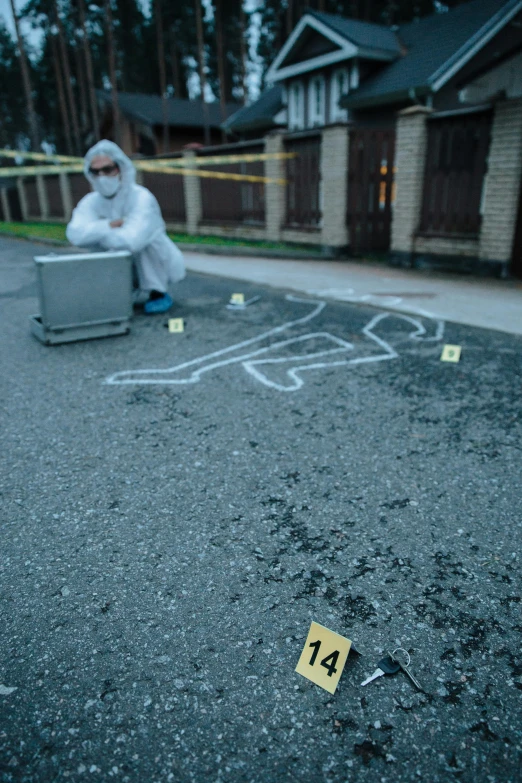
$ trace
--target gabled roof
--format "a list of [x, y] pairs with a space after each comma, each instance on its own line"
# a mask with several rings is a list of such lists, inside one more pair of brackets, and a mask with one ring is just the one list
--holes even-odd
[[522, 0], [472, 0], [444, 13], [435, 13], [399, 28], [396, 33], [406, 49], [405, 56], [388, 65], [367, 81], [363, 82], [358, 89], [341, 100], [340, 105], [349, 108], [362, 108], [398, 102], [415, 92], [417, 98], [439, 89], [457, 71], [522, 8]]
[[230, 116], [223, 124], [222, 126], [225, 131], [241, 132], [259, 129], [267, 130], [276, 125], [275, 117], [283, 107], [282, 92], [282, 88], [279, 84], [266, 91], [254, 102], [248, 106], [243, 107]]
[[388, 51], [398, 56], [401, 52], [401, 47], [394, 30], [386, 26], [342, 17], [337, 15], [311, 10], [306, 12], [316, 18], [354, 44], [358, 47]]
[[[160, 96], [138, 93], [118, 92], [118, 99], [119, 107], [124, 116], [137, 120], [147, 125], [163, 125], [163, 118], [162, 101]], [[203, 105], [201, 101], [176, 98], [168, 98], [167, 103], [167, 117], [169, 126], [178, 127], [204, 127]], [[222, 118], [219, 102], [207, 103], [210, 127], [221, 128]], [[101, 90], [97, 90], [98, 97], [110, 105], [111, 101], [111, 94]], [[238, 104], [232, 103], [227, 103], [226, 108], [227, 117], [231, 115], [238, 110]]]
[[[401, 52], [400, 43], [392, 29], [384, 26], [315, 11], [307, 11], [301, 18], [266, 73], [266, 80], [274, 82], [295, 74], [308, 71], [337, 62], [341, 62], [356, 56], [388, 62], [400, 56]], [[300, 44], [312, 30], [334, 45], [329, 52], [297, 62], [292, 62], [292, 55], [298, 49]]]

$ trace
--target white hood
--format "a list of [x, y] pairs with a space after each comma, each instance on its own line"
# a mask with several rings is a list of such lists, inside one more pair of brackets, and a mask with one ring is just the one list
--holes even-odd
[[101, 140], [88, 150], [84, 159], [84, 174], [87, 179], [95, 191], [97, 190], [96, 185], [97, 177], [93, 176], [89, 171], [91, 163], [94, 157], [102, 155], [107, 156], [117, 164], [120, 170], [122, 184], [115, 197], [119, 201], [124, 201], [130, 190], [135, 183], [136, 177], [136, 170], [131, 160], [121, 149], [118, 145], [111, 141], [107, 140]]

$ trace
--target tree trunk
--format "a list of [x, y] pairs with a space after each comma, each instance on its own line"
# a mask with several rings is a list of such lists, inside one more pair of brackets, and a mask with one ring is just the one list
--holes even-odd
[[65, 96], [62, 76], [60, 68], [60, 64], [56, 37], [49, 31], [53, 64], [57, 89], [58, 100], [65, 139], [67, 154], [72, 156], [73, 152], [73, 148], [71, 136], [71, 131]]
[[76, 38], [74, 47], [76, 74], [76, 80], [78, 87], [80, 99], [80, 128], [83, 134], [89, 126], [88, 117], [87, 92], [85, 81], [85, 71], [83, 67], [78, 37]]
[[121, 137], [120, 116], [118, 100], [117, 82], [115, 60], [115, 56], [113, 34], [113, 22], [111, 4], [111, 0], [105, 0], [106, 23], [107, 45], [107, 49], [109, 68], [109, 76], [111, 84], [112, 107], [113, 119], [113, 137], [115, 142], [121, 147]]
[[100, 138], [100, 128], [97, 102], [95, 89], [93, 65], [89, 39], [86, 26], [86, 18], [84, 0], [78, 0], [78, 7], [82, 32], [83, 48], [86, 68], [87, 82], [93, 127], [94, 137], [97, 142]]
[[205, 57], [203, 30], [203, 26], [201, 8], [201, 0], [194, 0], [195, 7], [197, 38], [200, 85], [203, 114], [204, 128], [204, 135], [205, 145], [209, 146], [210, 142], [209, 112], [205, 94], [206, 92]]
[[241, 73], [243, 93], [243, 104], [246, 104], [248, 96], [247, 77], [247, 55], [245, 35], [246, 35], [246, 20], [244, 6], [244, 0], [240, 0], [240, 46], [241, 68]]
[[75, 98], [72, 87], [71, 76], [71, 72], [69, 62], [64, 29], [59, 13], [57, 0], [53, 0], [53, 8], [58, 31], [58, 41], [61, 55], [65, 86], [65, 92], [68, 102], [68, 106], [72, 122], [73, 133], [75, 150], [77, 155], [81, 155], [82, 151], [82, 147]]
[[172, 27], [169, 34], [170, 51], [170, 55], [174, 93], [176, 98], [182, 98], [181, 89], [181, 82], [177, 46], [175, 40], [175, 32]]
[[286, 38], [290, 37], [293, 27], [293, 0], [287, 0], [286, 13]]
[[156, 20], [156, 38], [160, 87], [162, 111], [163, 133], [163, 153], [169, 152], [169, 138], [168, 109], [166, 87], [166, 78], [165, 55], [162, 18], [161, 0], [154, 0], [154, 9]]
[[[220, 106], [222, 122], [226, 121], [226, 102], [227, 96], [226, 69], [223, 36], [222, 15], [222, 0], [215, 0], [215, 22], [216, 44], [217, 63], [220, 94]], [[226, 139], [226, 134], [222, 130], [222, 136], [224, 142]]]
[[32, 89], [26, 52], [24, 42], [19, 27], [19, 22], [14, 4], [14, 0], [10, 0], [11, 8], [13, 16], [18, 47], [22, 77], [26, 101], [30, 135], [33, 150], [39, 150], [40, 144], [37, 121], [32, 93]]

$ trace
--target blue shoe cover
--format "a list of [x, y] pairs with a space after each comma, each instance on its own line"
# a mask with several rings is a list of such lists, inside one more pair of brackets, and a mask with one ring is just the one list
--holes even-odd
[[173, 306], [173, 301], [169, 294], [165, 293], [163, 297], [154, 300], [150, 300], [145, 303], [144, 308], [145, 313], [149, 314], [162, 313], [166, 312]]

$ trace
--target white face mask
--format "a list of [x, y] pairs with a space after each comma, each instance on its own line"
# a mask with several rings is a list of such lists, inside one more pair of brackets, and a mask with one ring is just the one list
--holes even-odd
[[95, 179], [94, 184], [96, 190], [105, 198], [112, 198], [117, 192], [121, 185], [121, 180], [119, 175], [117, 176], [100, 176]]

